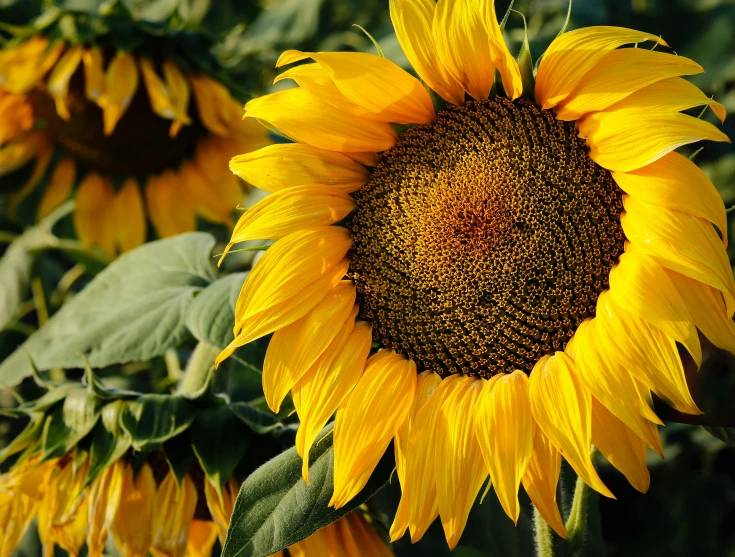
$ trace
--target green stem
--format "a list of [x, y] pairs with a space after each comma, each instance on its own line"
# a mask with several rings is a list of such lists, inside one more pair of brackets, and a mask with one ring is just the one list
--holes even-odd
[[[579, 476], [576, 481], [574, 495], [570, 512], [565, 526], [568, 534], [568, 544], [573, 554], [581, 548], [586, 534], [589, 504], [592, 490]], [[594, 446], [590, 454], [593, 465], [597, 459], [599, 452]]]
[[550, 527], [536, 507], [534, 505], [534, 515], [535, 537], [537, 552], [537, 557], [554, 557], [554, 547], [552, 533]]
[[210, 370], [213, 369], [215, 360], [220, 351], [219, 349], [201, 341], [196, 347], [190, 359], [176, 393], [179, 394], [189, 394], [194, 393], [200, 390], [204, 387], [209, 376]]

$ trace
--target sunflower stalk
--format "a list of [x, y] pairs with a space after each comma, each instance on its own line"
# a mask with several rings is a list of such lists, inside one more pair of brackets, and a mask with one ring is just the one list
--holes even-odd
[[[580, 550], [585, 541], [592, 490], [580, 477], [577, 477], [571, 509], [565, 525], [568, 535], [568, 546], [571, 554], [574, 555]], [[599, 452], [594, 446], [590, 455], [593, 465], [596, 462]]]
[[542, 516], [538, 509], [534, 505], [534, 530], [536, 546], [536, 553], [538, 557], [555, 557], [553, 538], [551, 527], [549, 525]]
[[205, 388], [209, 380], [210, 374], [214, 367], [215, 359], [221, 350], [204, 342], [200, 342], [195, 348], [189, 361], [181, 381], [177, 390], [177, 394], [193, 394]]

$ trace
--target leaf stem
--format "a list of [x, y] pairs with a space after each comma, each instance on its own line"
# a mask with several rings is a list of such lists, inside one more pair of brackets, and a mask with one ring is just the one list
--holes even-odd
[[[576, 481], [575, 490], [570, 513], [565, 526], [568, 534], [568, 544], [573, 554], [577, 552], [582, 545], [586, 534], [589, 504], [592, 490], [579, 476]], [[594, 446], [590, 454], [593, 465], [596, 462], [599, 452]]]
[[535, 537], [537, 557], [555, 557], [553, 539], [550, 527], [536, 507], [534, 505], [534, 515]]
[[215, 360], [220, 351], [220, 349], [201, 341], [196, 347], [193, 352], [177, 390], [177, 394], [192, 394], [204, 388], [208, 379], [210, 372], [214, 366]]

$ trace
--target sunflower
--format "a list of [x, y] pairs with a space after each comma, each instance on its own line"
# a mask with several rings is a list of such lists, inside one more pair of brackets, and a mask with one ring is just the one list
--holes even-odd
[[514, 522], [519, 518], [519, 485], [558, 535], [567, 536], [555, 496], [562, 456], [588, 485], [606, 497], [614, 497], [595, 471], [590, 455], [592, 444], [641, 492], [647, 491], [646, 447], [662, 454], [652, 402], [653, 394], [683, 413], [700, 413], [687, 387], [679, 346], [699, 365], [702, 358], [698, 329], [717, 346], [735, 353], [735, 284], [725, 251], [727, 236], [724, 204], [703, 172], [676, 148], [701, 140], [729, 141], [714, 125], [681, 111], [706, 104], [722, 121], [725, 109], [681, 77], [704, 71], [694, 60], [661, 51], [665, 40], [648, 33], [617, 27], [590, 27], [560, 34], [547, 49], [534, 73], [527, 62], [521, 67], [506, 46], [492, 0], [391, 0], [389, 9], [402, 49], [422, 80], [438, 96], [437, 109], [425, 85], [382, 56], [358, 53], [286, 51], [277, 66], [312, 59], [279, 75], [300, 85], [249, 101], [245, 117], [263, 120], [294, 140], [233, 158], [231, 170], [270, 195], [242, 215], [229, 245], [254, 238], [276, 240], [247, 276], [236, 306], [235, 340], [218, 356], [219, 363], [248, 342], [272, 332], [263, 370], [264, 397], [275, 412], [290, 391], [301, 422], [296, 443], [308, 482], [308, 453], [316, 435], [335, 412], [333, 507], [342, 507], [360, 491], [393, 440], [402, 497], [390, 534], [395, 541], [408, 530], [415, 542], [439, 516], [450, 548], [457, 545], [471, 508], [488, 476], [503, 509]]
[[12, 39], [0, 53], [0, 176], [11, 174], [33, 163], [29, 178], [12, 199], [12, 210], [40, 184], [46, 185], [36, 213], [40, 220], [73, 194], [75, 199], [74, 228], [85, 248], [98, 247], [109, 256], [129, 250], [147, 241], [147, 214], [159, 238], [195, 230], [197, 215], [232, 228], [232, 208], [241, 201], [242, 193], [239, 181], [222, 168], [222, 162], [241, 151], [266, 145], [267, 132], [260, 126], [240, 123], [240, 105], [214, 73], [218, 69], [208, 58], [205, 68], [176, 51], [164, 35], [145, 35], [132, 50], [117, 46], [112, 38], [103, 34], [84, 44], [43, 37], [39, 32], [27, 39]]
[[[216, 540], [223, 544], [239, 487], [231, 477], [219, 491], [201, 474], [188, 474], [179, 482], [162, 458], [150, 458], [138, 467], [124, 458], [107, 467], [90, 485], [85, 485], [90, 460], [70, 455], [41, 462], [38, 457], [27, 459], [0, 477], [0, 516], [4, 529], [0, 537], [0, 557], [11, 557], [34, 517], [38, 518], [38, 531], [46, 556], [52, 556], [56, 545], [76, 557], [86, 542], [90, 557], [102, 557], [107, 537], [111, 536], [122, 557], [144, 557], [150, 553], [154, 557], [210, 557]], [[392, 552], [375, 530], [368, 517], [359, 511], [353, 512], [286, 550], [291, 557], [355, 556], [390, 557]]]

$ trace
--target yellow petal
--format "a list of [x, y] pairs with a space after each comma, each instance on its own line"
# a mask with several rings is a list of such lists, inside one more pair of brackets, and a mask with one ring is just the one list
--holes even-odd
[[234, 205], [227, 204], [227, 200], [217, 195], [212, 185], [201, 171], [198, 166], [190, 161], [184, 161], [179, 168], [178, 175], [182, 185], [186, 190], [198, 213], [208, 220], [221, 223], [231, 228], [232, 222], [232, 213]]
[[407, 477], [407, 472], [409, 464], [407, 451], [412, 436], [418, 434], [413, 429], [414, 421], [418, 412], [423, 408], [436, 391], [441, 382], [440, 376], [432, 371], [424, 371], [418, 375], [416, 394], [409, 414], [403, 425], [398, 431], [394, 440], [394, 449], [396, 461], [396, 468], [403, 495], [390, 530], [391, 540], [395, 540], [403, 536], [409, 525], [409, 511], [410, 503], [405, 495], [408, 485], [414, 480]]
[[684, 345], [698, 366], [702, 364], [702, 353], [696, 329], [684, 303], [665, 271], [658, 263], [646, 255], [630, 253], [625, 253], [619, 258], [619, 262], [610, 273], [610, 297], [618, 305], [655, 326], [674, 340]]
[[522, 80], [518, 63], [509, 51], [497, 18], [495, 7], [495, 0], [484, 0], [485, 25], [490, 42], [490, 50], [493, 63], [501, 75], [503, 86], [507, 97], [513, 100], [521, 96], [523, 89]]
[[245, 212], [236, 225], [231, 239], [222, 255], [222, 259], [236, 243], [257, 239], [276, 240], [298, 230], [320, 225], [330, 225], [343, 219], [355, 208], [355, 202], [348, 194], [329, 186], [311, 185], [313, 186], [296, 186], [273, 193]]
[[292, 298], [307, 285], [325, 274], [343, 260], [352, 242], [349, 231], [345, 228], [333, 226], [319, 226], [295, 232], [279, 240], [268, 249], [248, 276], [237, 302], [235, 332], [239, 331], [243, 321], [279, 303]]
[[263, 120], [271, 124], [289, 137], [318, 148], [341, 152], [383, 151], [393, 146], [397, 140], [397, 134], [389, 124], [363, 119], [344, 112], [329, 104], [303, 89], [297, 88], [278, 92], [255, 99], [245, 105], [245, 116]]
[[428, 123], [434, 119], [435, 114], [432, 102], [426, 90], [417, 79], [386, 58], [371, 54], [356, 52], [331, 52], [305, 53], [298, 51], [285, 51], [278, 60], [277, 67], [299, 61], [309, 57], [322, 67], [348, 101], [369, 112], [384, 121], [404, 124], [415, 123]]
[[205, 178], [209, 185], [209, 203], [200, 205], [209, 207], [211, 212], [217, 213], [229, 221], [233, 210], [239, 205], [243, 198], [243, 193], [240, 181], [228, 171], [227, 162], [232, 156], [238, 152], [237, 144], [225, 138], [212, 136], [198, 141], [194, 157], [197, 169]]
[[88, 100], [98, 103], [100, 99], [105, 92], [105, 74], [103, 70], [103, 59], [101, 50], [97, 46], [84, 51], [83, 56], [85, 83], [85, 95]]
[[717, 226], [721, 234], [724, 245], [727, 246], [727, 222], [724, 204], [718, 191], [700, 168], [686, 157], [676, 152], [672, 152], [642, 168], [629, 172], [612, 172], [613, 177], [622, 190], [633, 197], [648, 203], [708, 220]]
[[214, 523], [217, 528], [217, 533], [221, 544], [224, 545], [225, 538], [229, 525], [234, 506], [240, 487], [231, 477], [221, 490], [221, 497], [214, 485], [208, 480], [204, 482], [204, 490], [206, 502]]
[[0, 147], [0, 176], [6, 175], [19, 169], [24, 166], [34, 158], [39, 157], [42, 152], [48, 149], [49, 143], [48, 138], [44, 132], [32, 132], [15, 139], [9, 143]]
[[229, 136], [232, 132], [233, 123], [242, 117], [242, 106], [230, 94], [226, 87], [205, 74], [198, 76], [189, 75], [189, 79], [196, 102], [200, 119], [205, 127], [214, 134], [220, 136]]
[[112, 184], [109, 180], [94, 173], [88, 173], [82, 181], [75, 196], [76, 204], [74, 215], [74, 225], [77, 235], [86, 250], [91, 250], [95, 245], [100, 247], [108, 256], [115, 257], [115, 231], [114, 210], [115, 194]]
[[[317, 362], [293, 387], [293, 397], [300, 421], [296, 442], [297, 449], [304, 460], [302, 471], [304, 479], [308, 483], [309, 452], [320, 431], [357, 384], [363, 372], [372, 341], [372, 327], [366, 323], [353, 323], [357, 312], [353, 312], [344, 324], [340, 333]], [[343, 341], [342, 336], [348, 337]]]
[[668, 275], [682, 298], [697, 328], [717, 347], [735, 354], [735, 324], [727, 312], [721, 294], [715, 289], [710, 286], [680, 274], [674, 271], [667, 270]]
[[64, 158], [56, 165], [45, 189], [40, 203], [39, 204], [37, 219], [41, 220], [52, 212], [70, 197], [76, 177], [76, 167], [73, 159], [69, 158]]
[[709, 222], [680, 212], [664, 210], [632, 196], [624, 196], [625, 213], [621, 217], [621, 225], [630, 243], [626, 248], [626, 252], [645, 253], [664, 267], [675, 271], [705, 283], [721, 291], [726, 300], [728, 309], [731, 315], [735, 306], [735, 282], [726, 252], [720, 239]]
[[392, 557], [393, 553], [389, 547], [375, 529], [359, 511], [354, 511], [336, 523], [340, 529], [343, 548], [341, 555], [358, 557], [362, 556], [377, 557]]
[[342, 280], [349, 267], [349, 258], [345, 257], [313, 282], [309, 282], [304, 288], [295, 293], [290, 297], [250, 317], [238, 322], [236, 337], [218, 356], [215, 363], [218, 365], [232, 354], [234, 350], [254, 340], [284, 327], [301, 318], [312, 309]]
[[591, 158], [601, 166], [610, 170], [624, 172], [635, 170], [648, 165], [681, 146], [703, 140], [709, 140], [719, 142], [729, 142], [728, 137], [709, 122], [677, 112], [651, 112], [645, 109], [630, 109], [596, 113], [586, 117], [579, 124], [580, 136], [586, 138]]
[[[185, 96], [188, 105], [188, 87], [180, 71], [169, 64], [164, 64], [164, 81], [156, 73], [153, 63], [150, 59], [143, 58], [139, 62], [140, 68], [153, 112], [165, 119], [169, 119], [181, 124], [188, 124], [192, 122], [181, 106]], [[171, 137], [175, 135], [176, 128], [172, 126]]]
[[116, 226], [117, 243], [123, 253], [133, 249], [145, 243], [147, 226], [142, 197], [137, 183], [134, 178], [128, 178], [123, 183], [117, 194], [114, 204], [114, 211]]
[[647, 418], [649, 413], [629, 372], [621, 366], [620, 360], [615, 353], [610, 351], [615, 344], [616, 339], [608, 336], [608, 330], [599, 318], [586, 321], [580, 325], [575, 333], [573, 351], [578, 373], [575, 377], [602, 405], [630, 428], [642, 440], [663, 456], [663, 451], [655, 424]]
[[[437, 420], [443, 404], [449, 394], [453, 393], [456, 387], [455, 383], [461, 380], [460, 376], [453, 375], [433, 386], [429, 382], [424, 404], [420, 406], [413, 417], [413, 423], [406, 441], [401, 440], [405, 457], [405, 469], [401, 483], [402, 496], [398, 511], [391, 529], [391, 539], [394, 541], [403, 535], [405, 528], [403, 520], [407, 520], [413, 543], [419, 541], [439, 513], [437, 499], [435, 462], [436, 442]], [[433, 373], [430, 381], [436, 383], [437, 375]]]
[[606, 354], [617, 359], [622, 367], [628, 370], [632, 376], [649, 388], [679, 411], [692, 414], [701, 414], [690, 395], [676, 343], [660, 330], [614, 303], [607, 294], [603, 293], [598, 299], [596, 315], [606, 330], [605, 334], [599, 336], [596, 341], [608, 343], [604, 348]]
[[47, 72], [54, 66], [64, 50], [65, 46], [64, 42], [57, 42], [50, 47], [47, 39], [35, 36], [16, 47], [4, 52], [7, 57], [0, 65], [0, 87], [14, 93], [25, 93], [37, 86]]
[[368, 359], [365, 371], [342, 408], [338, 412], [334, 430], [334, 492], [329, 504], [337, 508], [344, 506], [364, 487], [378, 462], [408, 414], [415, 394], [417, 379], [415, 368], [404, 358], [395, 354]]
[[[28, 197], [36, 188], [44, 177], [54, 154], [54, 148], [48, 136], [42, 132], [34, 132], [27, 137], [21, 138], [21, 142], [26, 144], [21, 147], [21, 157], [29, 157], [24, 161], [11, 159], [19, 153], [13, 152], [17, 146], [15, 141], [0, 150], [0, 176], [14, 170], [13, 165], [18, 164], [17, 169], [33, 157], [36, 157], [31, 174], [20, 189], [10, 195], [8, 206], [8, 213], [11, 219], [15, 219], [20, 203]], [[10, 150], [10, 162], [4, 155]]]
[[588, 72], [577, 86], [556, 108], [556, 118], [562, 120], [575, 120], [586, 114], [603, 110], [651, 84], [665, 79], [683, 75], [691, 75], [703, 72], [702, 66], [686, 57], [644, 49], [617, 49], [608, 53]]
[[592, 402], [592, 440], [594, 444], [611, 464], [617, 469], [624, 474], [633, 487], [642, 493], [647, 492], [650, 482], [650, 477], [646, 464], [646, 444], [621, 421], [593, 397]]
[[185, 554], [186, 557], [211, 557], [214, 544], [217, 539], [218, 528], [212, 521], [193, 520], [191, 526]]
[[536, 428], [532, 456], [525, 474], [522, 479], [523, 486], [533, 503], [545, 520], [555, 531], [558, 535], [565, 539], [567, 535], [564, 523], [561, 516], [557, 502], [557, 487], [561, 466], [561, 455], [539, 428]]
[[150, 551], [154, 557], [184, 557], [190, 530], [197, 503], [197, 490], [191, 478], [187, 474], [179, 486], [173, 473], [169, 472], [157, 489], [154, 502], [151, 527], [152, 533], [152, 540]]
[[126, 52], [118, 51], [108, 66], [105, 75], [105, 82], [104, 91], [99, 103], [103, 110], [104, 132], [107, 136], [112, 134], [119, 120], [129, 107], [138, 88], [139, 78], [135, 60], [132, 55]]
[[175, 109], [177, 115], [177, 119], [171, 126], [169, 135], [174, 138], [180, 129], [182, 124], [190, 124], [191, 120], [187, 115], [190, 96], [190, 90], [189, 85], [181, 71], [175, 63], [169, 60], [164, 60], [162, 66], [163, 73], [166, 85], [170, 96], [171, 102]]
[[194, 204], [187, 190], [180, 182], [172, 170], [165, 170], [162, 174], [148, 178], [145, 191], [146, 202], [151, 220], [159, 237], [164, 238], [195, 230], [196, 226], [196, 214]]
[[499, 379], [489, 381], [485, 384], [475, 407], [474, 424], [475, 430], [485, 463], [500, 503], [508, 516], [516, 523], [520, 512], [518, 493], [519, 486], [529, 464], [532, 455], [535, 427], [531, 412], [528, 393], [528, 379], [525, 373], [518, 370], [509, 375], [495, 376]]
[[416, 72], [426, 84], [445, 100], [456, 105], [461, 105], [464, 100], [464, 91], [462, 87], [437, 60], [437, 51], [432, 29], [436, 5], [435, 0], [390, 0], [390, 12], [393, 25], [399, 42], [407, 58]]
[[654, 41], [665, 46], [666, 42], [654, 35], [620, 27], [593, 26], [571, 31], [558, 36], [551, 44], [544, 54], [539, 64], [536, 78], [535, 95], [536, 101], [544, 109], [552, 108], [565, 99], [583, 79], [587, 73], [597, 65], [609, 52], [623, 45], [648, 41]]
[[362, 166], [343, 154], [319, 149], [308, 145], [296, 144], [278, 144], [265, 147], [257, 151], [237, 156], [230, 161], [230, 168], [232, 172], [254, 186], [269, 192], [275, 192], [289, 187], [314, 184], [328, 185], [348, 193], [356, 191], [366, 183], [369, 177], [368, 171]]
[[495, 71], [490, 46], [490, 40], [486, 27], [486, 15], [481, 2], [467, 2], [463, 0], [438, 0], [432, 28], [439, 61], [454, 80], [462, 86], [467, 93], [477, 100], [487, 99], [493, 84]]
[[82, 59], [83, 49], [79, 46], [75, 46], [66, 51], [61, 57], [51, 73], [47, 84], [50, 95], [54, 98], [58, 115], [64, 120], [68, 120], [70, 116], [66, 103], [69, 84], [72, 76], [76, 71]]
[[708, 105], [723, 124], [726, 117], [726, 110], [723, 105], [706, 96], [699, 88], [692, 83], [679, 77], [674, 77], [659, 81], [639, 90], [613, 105], [609, 107], [610, 111], [634, 108], [644, 108], [656, 113], [663, 111], [673, 111], [677, 112], [702, 105]]
[[[435, 476], [438, 508], [446, 539], [450, 549], [454, 549], [459, 541], [467, 521], [468, 516], [480, 489], [488, 475], [483, 462], [482, 453], [473, 428], [472, 418], [484, 382], [473, 378], [464, 378], [452, 385], [439, 411], [436, 424], [435, 459]], [[431, 458], [430, 454], [424, 458]]]
[[124, 463], [118, 461], [106, 469], [102, 473], [89, 487], [89, 499], [88, 514], [89, 530], [87, 534], [87, 546], [90, 557], [101, 557], [103, 553], [109, 531], [119, 506], [122, 494], [124, 475]]
[[311, 368], [330, 345], [352, 312], [357, 291], [352, 281], [344, 281], [339, 284], [306, 315], [293, 323], [275, 332], [268, 346], [263, 366], [263, 388], [266, 401], [273, 412], [277, 413], [283, 400], [293, 386]]
[[537, 363], [530, 376], [530, 395], [531, 407], [534, 419], [545, 435], [560, 452], [585, 483], [603, 495], [614, 498], [612, 494], [600, 479], [590, 459], [591, 435], [590, 395], [575, 381], [574, 363], [566, 354], [558, 352], [553, 356], [546, 356]]
[[25, 95], [9, 93], [0, 88], [0, 145], [4, 144], [32, 129], [34, 125], [33, 109]]
[[111, 526], [111, 532], [116, 546], [123, 557], [146, 557], [151, 540], [151, 525], [156, 488], [151, 468], [146, 462], [135, 475], [131, 465], [127, 463], [121, 463], [122, 494], [118, 509]]

